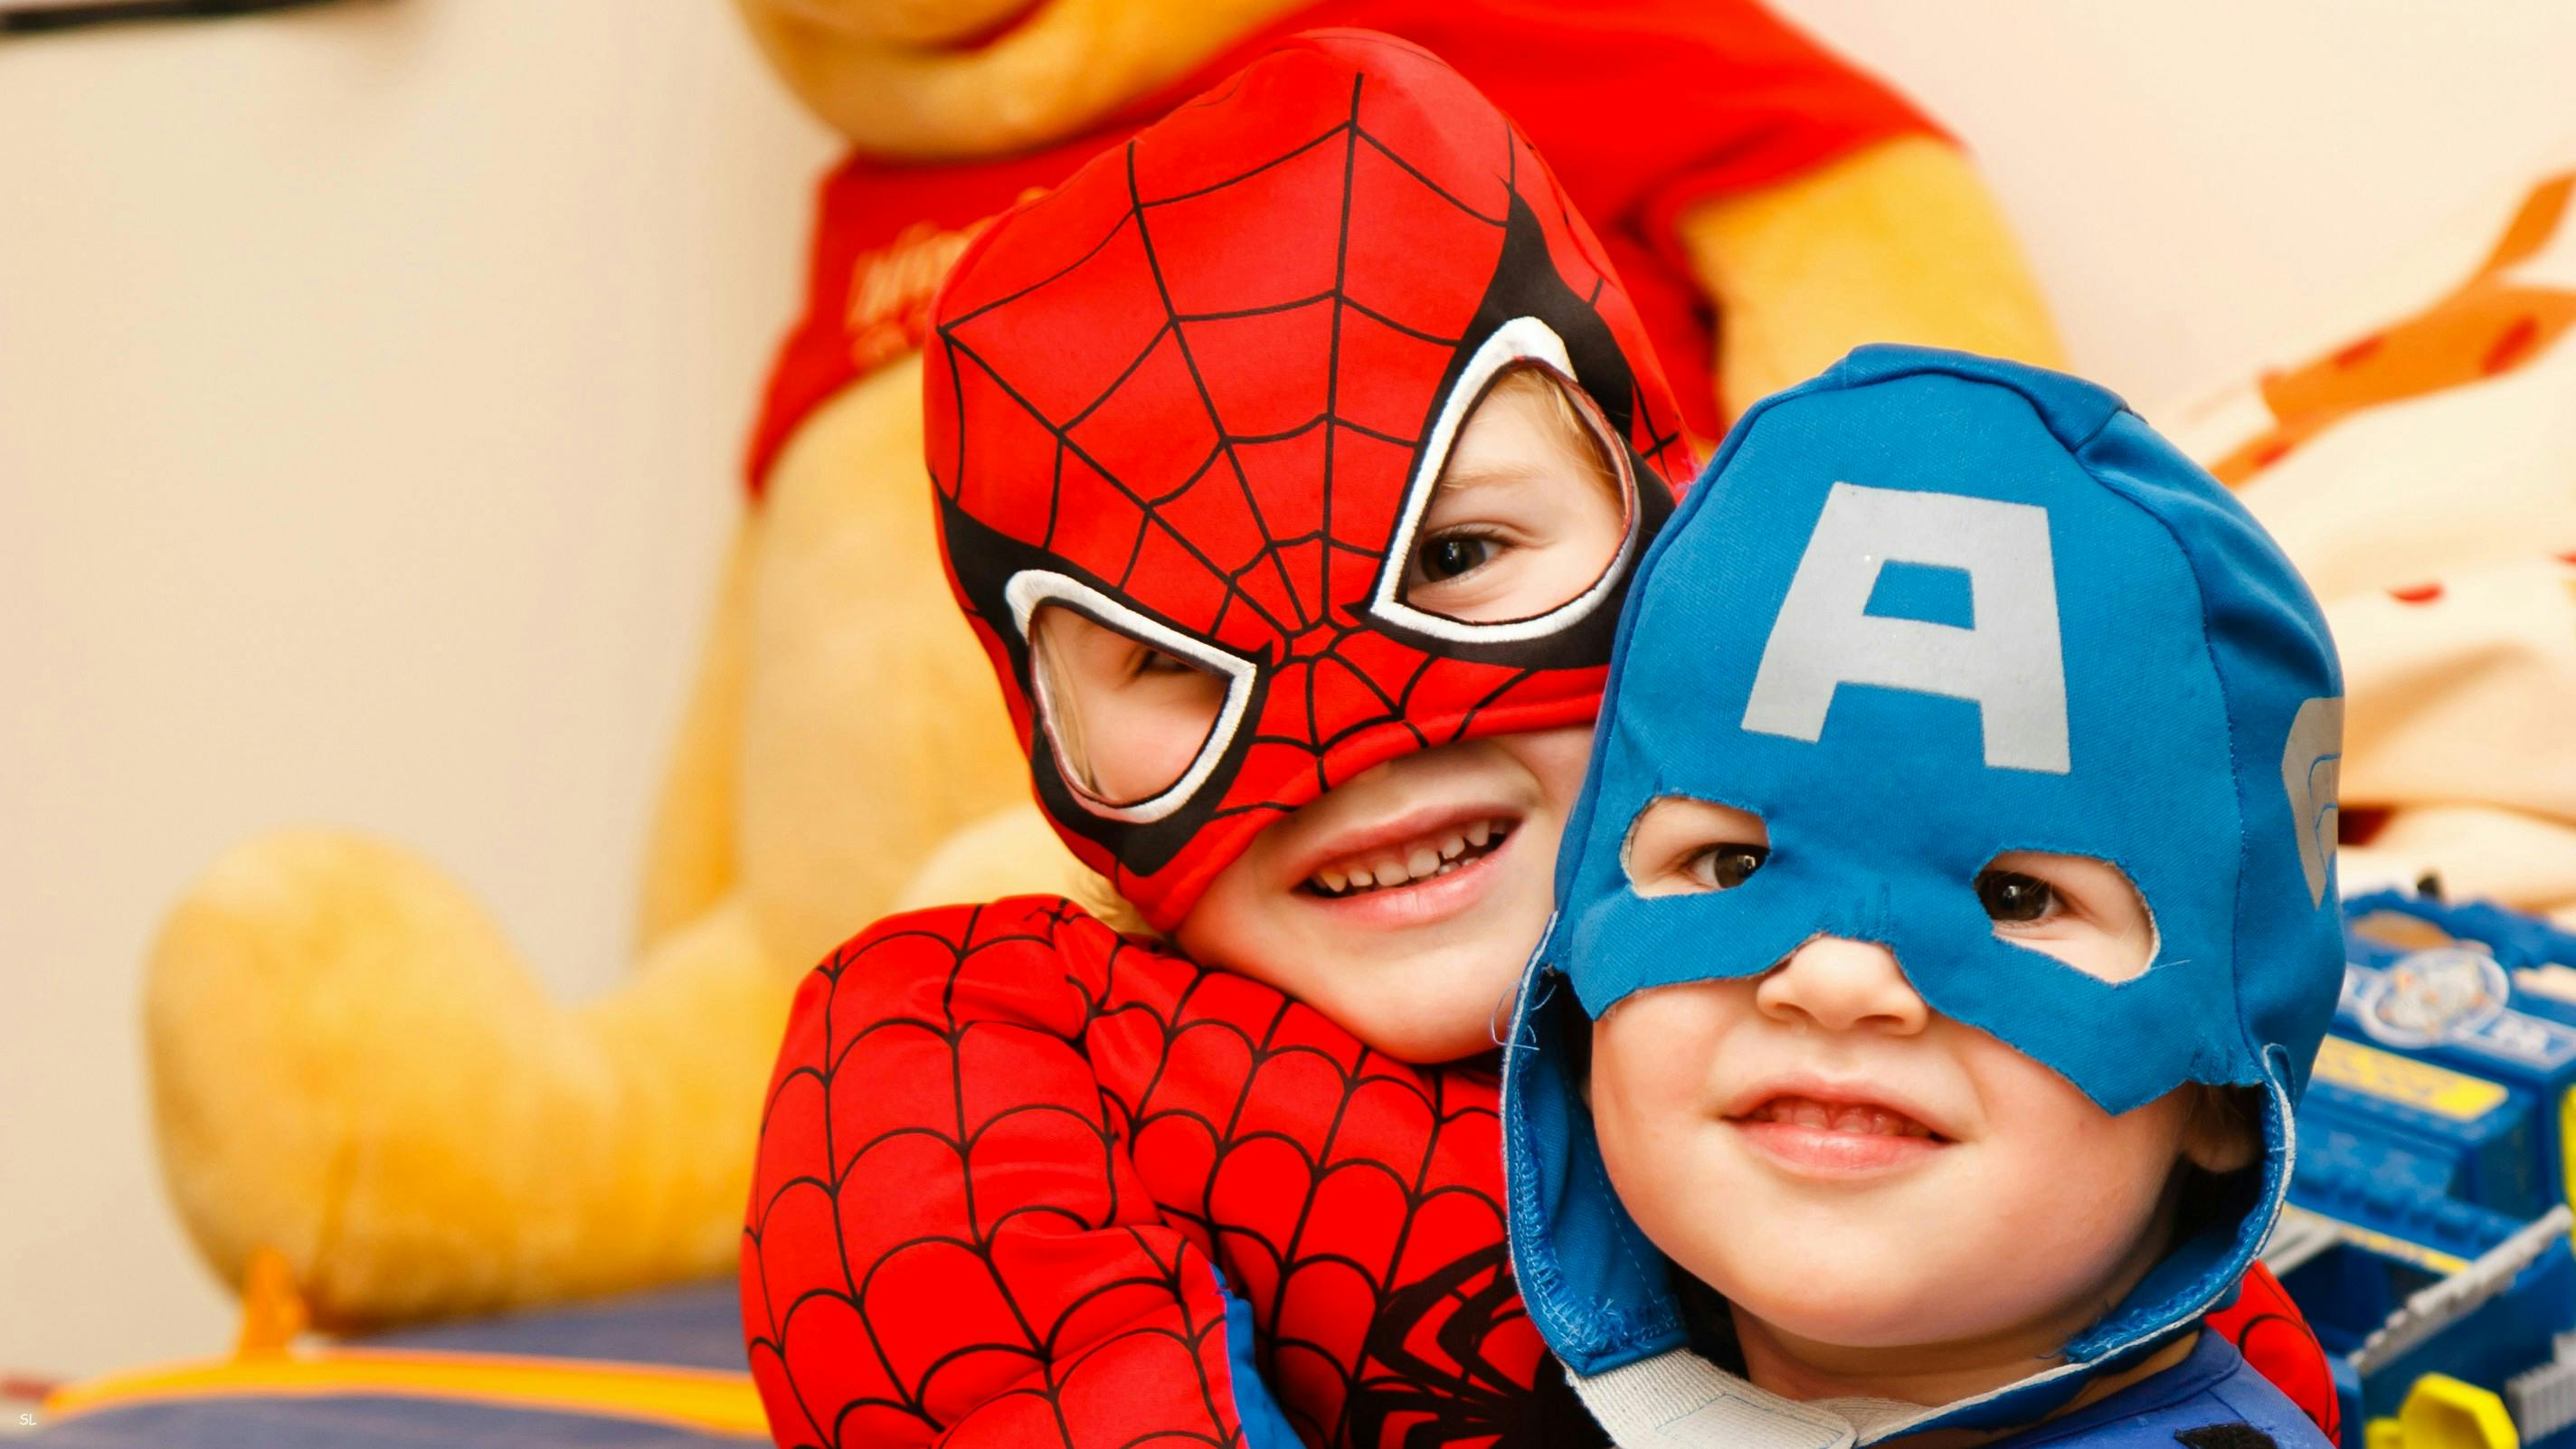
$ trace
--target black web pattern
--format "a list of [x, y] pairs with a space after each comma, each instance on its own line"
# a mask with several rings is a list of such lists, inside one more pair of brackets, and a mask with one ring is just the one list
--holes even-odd
[[[1351, 414], [1340, 394], [1345, 326], [1354, 317], [1454, 356], [1472, 340], [1416, 326], [1351, 292], [1354, 183], [1363, 154], [1383, 158], [1454, 215], [1501, 240], [1510, 222], [1443, 187], [1361, 121], [1365, 78], [1353, 78], [1348, 110], [1338, 123], [1222, 180], [1149, 199], [1138, 186], [1136, 141], [1122, 148], [1126, 207], [1098, 240], [1069, 263], [938, 324], [949, 355], [946, 383], [956, 415], [966, 413], [969, 367], [1053, 438], [1053, 471], [1038, 548], [1057, 553], [1065, 511], [1065, 461], [1076, 460], [1137, 512], [1138, 527], [1123, 556], [1090, 559], [1084, 571], [1110, 593], [1133, 600], [1153, 582], [1141, 576], [1153, 540], [1204, 572], [1218, 601], [1209, 619], [1163, 617], [1183, 631], [1218, 640], [1249, 615], [1263, 637], [1250, 656], [1274, 671], [1270, 704], [1254, 727], [1252, 749], [1285, 747], [1311, 759], [1313, 790], [1328, 788], [1324, 756], [1355, 734], [1396, 724], [1422, 749], [1441, 743], [1414, 722], [1416, 694], [1444, 659], [1412, 650], [1401, 665], [1361, 662], [1347, 646], [1373, 627], [1351, 585], [1388, 568], [1387, 539], [1352, 540], [1334, 532], [1335, 487], [1322, 487], [1320, 521], [1312, 528], [1285, 528], [1266, 514], [1245, 459], [1246, 449], [1322, 433], [1324, 479], [1333, 479], [1344, 439], [1378, 442], [1419, 458], [1439, 411], [1432, 407], [1411, 434], [1389, 432]], [[1341, 162], [1332, 285], [1307, 295], [1238, 309], [1185, 310], [1176, 304], [1167, 260], [1156, 244], [1152, 219], [1159, 210], [1205, 199], [1335, 147]], [[1103, 388], [1062, 420], [1052, 419], [1011, 373], [966, 338], [980, 319], [1006, 320], [1005, 310], [1099, 263], [1132, 230], [1144, 253], [1160, 321]], [[1293, 312], [1321, 305], [1330, 308], [1330, 345], [1321, 359], [1323, 407], [1295, 426], [1264, 432], [1230, 431], [1208, 370], [1184, 326]], [[1169, 342], [1176, 350], [1193, 396], [1165, 404], [1195, 408], [1211, 441], [1168, 488], [1138, 482], [1075, 437], [1082, 425], [1119, 397]], [[1682, 456], [1678, 419], [1657, 416], [1654, 400], [1631, 388], [1629, 450], [1638, 473], [1661, 475]], [[1211, 487], [1232, 495], [1225, 514], [1241, 523], [1248, 558], [1230, 565], [1210, 551], [1208, 522], [1178, 516]], [[1474, 717], [1524, 684], [1537, 669], [1485, 668], [1448, 739], [1472, 732]], [[1319, 723], [1316, 696], [1324, 670], [1334, 669], [1332, 689], [1358, 686], [1378, 712], [1329, 729]], [[1522, 142], [1498, 127], [1503, 143], [1494, 172], [1509, 196], [1520, 196]], [[961, 426], [940, 485], [955, 499], [967, 475], [967, 429]], [[1237, 796], [1217, 804], [1210, 818], [1286, 810], [1270, 800]], [[1287, 560], [1307, 547], [1321, 550], [1316, 584], [1301, 588]], [[1550, 181], [1539, 196], [1569, 237], [1577, 230], [1563, 192]], [[1597, 306], [1607, 278], [1595, 275], [1585, 299]]]
[[[1301, 1437], [1316, 1444], [1536, 1445], [1529, 1352], [1488, 1360], [1497, 1332], [1536, 1344], [1507, 1273], [1495, 1185], [1458, 1166], [1482, 1153], [1439, 1150], [1436, 1138], [1478, 1118], [1489, 1140], [1496, 1109], [1490, 1080], [1473, 1071], [1410, 1068], [1364, 1051], [1308, 1009], [1250, 982], [1119, 940], [1067, 902], [1026, 900], [899, 919], [835, 953], [801, 1003], [791, 1051], [821, 1015], [820, 1058], [782, 1071], [763, 1122], [763, 1162], [781, 1152], [775, 1133], [821, 1131], [823, 1172], [767, 1178], [745, 1229], [750, 1356], [775, 1364], [796, 1410], [787, 1423], [772, 1393], [773, 1430], [782, 1444], [848, 1449], [862, 1443], [929, 1442], [965, 1418], [957, 1443], [1025, 1443], [1032, 1426], [1051, 1422], [1061, 1443], [1103, 1443], [1100, 1400], [1066, 1392], [1090, 1360], [1156, 1337], [1201, 1367], [1223, 1352], [1224, 1315], [1207, 1276], [1212, 1254], [1259, 1322], [1258, 1363]], [[903, 1138], [926, 1138], [962, 1165], [985, 1143], [1042, 1115], [1096, 1150], [1107, 1196], [1076, 1204], [977, 1205], [975, 1171], [951, 1185], [862, 1180], [853, 1171], [876, 1149]], [[971, 1064], [993, 1065], [987, 1045], [1032, 1030], [974, 1004], [995, 974], [1048, 983], [1031, 997], [1076, 1044], [1095, 1044], [1096, 1096], [1086, 1103], [1043, 1091], [970, 1121]], [[782, 1117], [780, 1103], [804, 1081], [829, 1105], [833, 1081], [871, 1037], [906, 1032], [922, 1045], [917, 1070], [946, 1070], [956, 1112], [936, 1122], [861, 1111], [862, 1123]], [[957, 1247], [1001, 1288], [1003, 1310], [910, 1372], [900, 1337], [952, 1302], [881, 1300], [870, 1281], [890, 1258], [934, 1242]], [[1118, 1236], [1121, 1270], [1062, 1302], [1001, 1251], [1008, 1225], [1032, 1218]], [[849, 1309], [880, 1390], [836, 1401], [798, 1378], [811, 1362], [786, 1356], [796, 1318]], [[932, 1194], [953, 1188], [961, 1220], [854, 1256], [842, 1234], [844, 1193]], [[1127, 1422], [1118, 1443], [1170, 1438], [1229, 1445], [1245, 1442], [1230, 1399], [1202, 1372], [1191, 1386], [1104, 1412], [1204, 1418], [1214, 1434], [1172, 1422]], [[1405, 1220], [1380, 1261], [1381, 1232], [1318, 1212], [1329, 1179], [1352, 1172], [1380, 1177], [1399, 1194]], [[869, 1011], [845, 1040], [834, 1037], [833, 1009], [846, 990], [920, 972], [946, 960], [947, 980], [904, 985], [911, 1011]], [[1017, 1381], [942, 1423], [934, 1377], [975, 1355], [992, 1355], [984, 1374]], [[1299, 1276], [1330, 1266], [1365, 1283], [1364, 1323], [1297, 1303]], [[1259, 1222], [1218, 1202], [1218, 1179], [1246, 1152], [1282, 1154], [1293, 1169], [1256, 1177]], [[1142, 1289], [1159, 1305], [1152, 1322], [1070, 1340], [1060, 1336], [1090, 1307]], [[832, 1241], [781, 1242], [771, 1233], [783, 1203], [817, 1190], [831, 1202]], [[1146, 1178], [1116, 1166], [1142, 1140], [1166, 1158], [1164, 1202], [1134, 1200]], [[1194, 1189], [1168, 1174], [1175, 1127], [1213, 1149]], [[1447, 1199], [1481, 1227], [1421, 1250], [1426, 1211]], [[772, 1252], [791, 1253], [803, 1281], [779, 1303]], [[1301, 1137], [1294, 1123], [1329, 1122], [1318, 1137]], [[1293, 1074], [1308, 1091], [1279, 1101]]]

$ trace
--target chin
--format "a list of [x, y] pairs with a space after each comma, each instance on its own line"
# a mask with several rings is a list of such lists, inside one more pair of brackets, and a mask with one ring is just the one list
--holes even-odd
[[1409, 1064], [1431, 1066], [1467, 1059], [1496, 1049], [1492, 1025], [1480, 1019], [1471, 1029], [1441, 1032], [1405, 1029], [1383, 1034], [1355, 1033], [1372, 1049], [1384, 1055]]
[[1883, 1349], [1913, 1346], [1942, 1341], [1948, 1336], [1915, 1316], [1881, 1303], [1834, 1303], [1800, 1299], [1781, 1304], [1778, 1316], [1766, 1315], [1749, 1306], [1746, 1310], [1761, 1318], [1777, 1332], [1815, 1343], [1855, 1349]]
[[[1739, 1258], [1701, 1277], [1737, 1307], [1781, 1333], [1815, 1343], [1848, 1348], [1887, 1348], [1938, 1342], [1954, 1336], [1960, 1311], [1940, 1285], [1911, 1280], [1905, 1259], [1867, 1253], [1838, 1254], [1821, 1261], [1818, 1253], [1784, 1246], [1783, 1251]], [[1738, 1265], [1751, 1271], [1725, 1271]]]
[[2011, 1312], [2011, 1305], [1973, 1302], [1959, 1284], [1906, 1283], [1891, 1294], [1889, 1276], [1854, 1274], [1812, 1275], [1794, 1283], [1771, 1284], [1776, 1290], [1738, 1304], [1778, 1332], [1819, 1344], [1852, 1349], [1896, 1349], [1975, 1339], [2010, 1328], [2027, 1315]]
[[1502, 972], [1487, 990], [1485, 983], [1462, 980], [1437, 993], [1401, 993], [1367, 1003], [1366, 1022], [1344, 1021], [1344, 1025], [1372, 1049], [1408, 1064], [1433, 1065], [1477, 1056], [1494, 1050], [1515, 978]]
[[1317, 1012], [1371, 1050], [1409, 1065], [1437, 1065], [1493, 1051], [1517, 978], [1517, 965], [1488, 964], [1504, 959], [1496, 952], [1465, 953], [1468, 959], [1443, 959], [1436, 951], [1396, 952], [1377, 960], [1355, 960], [1357, 949], [1334, 950], [1330, 942], [1305, 941], [1298, 950], [1219, 958], [1184, 936], [1179, 943], [1184, 951], [1271, 986]]

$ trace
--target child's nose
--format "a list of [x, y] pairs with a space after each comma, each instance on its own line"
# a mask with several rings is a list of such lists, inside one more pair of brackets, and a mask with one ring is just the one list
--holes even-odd
[[1755, 997], [1757, 1008], [1770, 1018], [1794, 1024], [1809, 1023], [1831, 1031], [1870, 1029], [1896, 1035], [1910, 1035], [1924, 1030], [1930, 1010], [1906, 979], [1894, 955], [1884, 945], [1829, 936], [1810, 939], [1760, 980]]

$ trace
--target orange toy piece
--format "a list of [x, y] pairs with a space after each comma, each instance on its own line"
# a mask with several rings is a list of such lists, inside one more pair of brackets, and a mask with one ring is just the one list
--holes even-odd
[[2259, 381], [2260, 396], [2275, 422], [2211, 464], [2212, 474], [2232, 487], [2245, 485], [2301, 444], [2365, 409], [2485, 381], [2535, 359], [2576, 324], [2576, 291], [2528, 280], [2514, 270], [2540, 253], [2566, 222], [2576, 176], [2560, 176], [2535, 187], [2484, 261], [2469, 278], [2423, 311], [2358, 338], [2298, 367], [2266, 373]]

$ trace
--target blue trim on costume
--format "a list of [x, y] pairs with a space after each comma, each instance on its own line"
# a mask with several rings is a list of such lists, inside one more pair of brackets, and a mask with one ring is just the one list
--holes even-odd
[[1255, 1360], [1257, 1341], [1249, 1302], [1235, 1295], [1211, 1264], [1210, 1271], [1225, 1308], [1225, 1332], [1231, 1391], [1236, 1417], [1243, 1431], [1243, 1449], [1303, 1449], [1303, 1442], [1292, 1429]]

